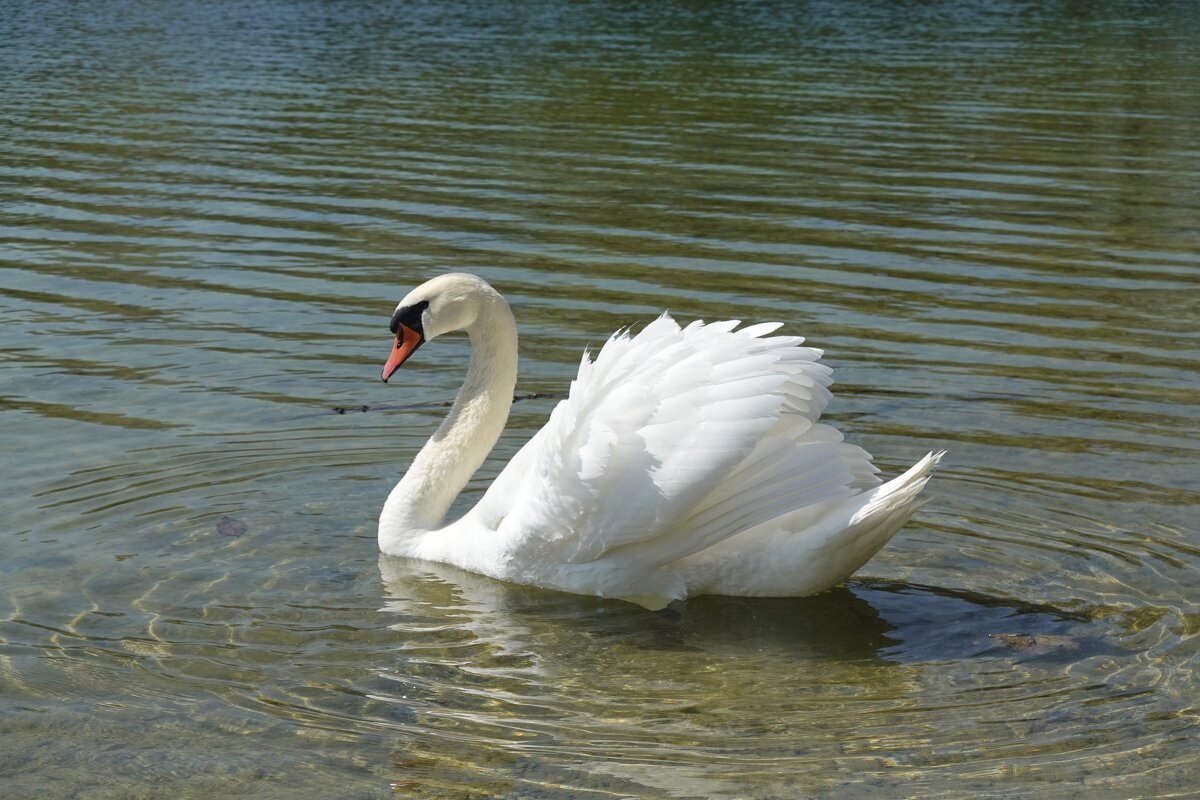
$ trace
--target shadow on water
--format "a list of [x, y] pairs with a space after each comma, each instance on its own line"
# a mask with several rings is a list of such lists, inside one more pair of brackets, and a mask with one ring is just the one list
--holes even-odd
[[560, 628], [594, 641], [609, 639], [646, 651], [694, 650], [715, 655], [744, 653], [775, 654], [806, 660], [873, 660], [909, 664], [988, 658], [1074, 660], [1116, 650], [1087, 615], [1046, 606], [903, 582], [855, 581], [816, 596], [800, 598], [753, 598], [702, 596], [675, 604], [657, 613], [627, 603], [508, 584], [445, 565], [380, 556], [380, 571], [389, 600], [386, 609], [404, 614], [434, 610], [513, 645], [535, 629]]

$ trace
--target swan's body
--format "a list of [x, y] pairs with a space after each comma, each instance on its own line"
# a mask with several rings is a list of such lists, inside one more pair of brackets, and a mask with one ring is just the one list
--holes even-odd
[[797, 596], [817, 593], [846, 579], [878, 551], [920, 506], [920, 494], [941, 454], [930, 454], [898, 478], [881, 485], [867, 453], [818, 420], [829, 399], [830, 370], [818, 361], [821, 351], [801, 346], [801, 337], [768, 336], [780, 322], [737, 328], [737, 321], [679, 326], [665, 313], [633, 337], [621, 331], [608, 340], [593, 363], [585, 354], [568, 398], [558, 404], [545, 426], [517, 453], [472, 510], [446, 525], [449, 506], [497, 441], [509, 414], [517, 373], [517, 332], [509, 305], [481, 278], [453, 273], [426, 282], [401, 302], [392, 320], [397, 342], [382, 376], [386, 380], [421, 343], [452, 330], [466, 330], [473, 349], [467, 377], [447, 417], [387, 499], [379, 521], [379, 544], [383, 553], [443, 562], [499, 579], [572, 592], [627, 599], [652, 608], [692, 595]]

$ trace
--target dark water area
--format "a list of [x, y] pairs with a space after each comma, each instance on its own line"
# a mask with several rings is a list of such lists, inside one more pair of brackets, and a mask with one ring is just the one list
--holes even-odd
[[[0, 794], [6, 798], [419, 797], [1184, 797], [1196, 786], [1200, 538], [1200, 13], [1192, 3], [674, 3], [0, 2], [0, 520]], [[678, 319], [777, 320], [824, 351], [838, 381], [828, 418], [893, 476], [929, 450], [948, 450], [921, 513], [845, 587], [805, 599], [698, 598], [662, 611], [498, 583], [445, 567], [379, 557], [374, 525], [387, 491], [444, 413], [466, 369], [466, 339], [438, 340], [386, 387], [378, 381], [395, 302], [421, 280], [446, 270], [479, 273], [511, 299], [521, 332], [521, 395], [500, 445], [459, 502], [465, 509], [550, 413], [586, 349], [669, 308]]]

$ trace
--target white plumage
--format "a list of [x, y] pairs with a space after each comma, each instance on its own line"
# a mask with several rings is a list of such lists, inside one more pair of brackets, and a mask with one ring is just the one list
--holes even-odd
[[385, 553], [440, 561], [502, 579], [573, 592], [628, 599], [652, 608], [699, 593], [776, 596], [813, 594], [839, 583], [866, 562], [919, 507], [919, 494], [941, 454], [929, 454], [901, 477], [881, 485], [867, 453], [818, 420], [830, 398], [831, 372], [800, 337], [771, 335], [782, 323], [763, 323], [738, 329], [738, 320], [680, 327], [666, 313], [635, 334], [614, 333], [593, 360], [585, 353], [567, 399], [558, 404], [545, 426], [515, 455], [476, 506], [457, 522], [443, 524], [448, 506], [493, 446], [507, 416], [516, 375], [516, 328], [506, 302], [483, 280], [456, 273], [433, 279], [412, 292], [397, 308], [397, 344], [384, 379], [421, 343], [450, 330], [465, 329], [472, 339], [472, 363], [464, 386], [444, 423], [391, 494], [380, 518], [380, 547]]

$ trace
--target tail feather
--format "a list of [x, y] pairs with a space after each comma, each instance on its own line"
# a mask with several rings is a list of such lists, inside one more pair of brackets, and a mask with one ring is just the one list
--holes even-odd
[[918, 497], [932, 475], [933, 470], [945, 454], [945, 450], [929, 453], [903, 474], [881, 485], [867, 493], [867, 502], [850, 520], [851, 526], [886, 509], [893, 510], [915, 503], [912, 512], [926, 501]]
[[945, 452], [930, 452], [902, 475], [862, 493], [846, 499], [835, 499], [789, 513], [726, 539], [680, 563], [689, 595], [709, 593], [727, 595], [800, 596], [818, 593], [844, 581], [878, 552], [924, 503], [921, 493]]

